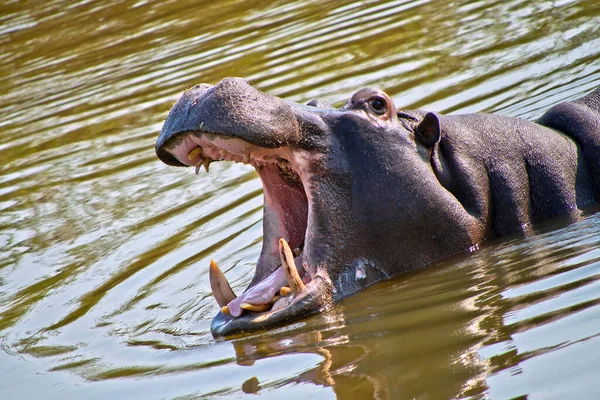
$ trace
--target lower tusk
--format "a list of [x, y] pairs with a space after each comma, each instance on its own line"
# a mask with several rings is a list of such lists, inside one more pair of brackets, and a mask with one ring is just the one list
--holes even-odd
[[297, 294], [301, 292], [305, 285], [300, 277], [295, 265], [293, 253], [285, 239], [281, 238], [279, 242], [279, 248], [281, 263], [284, 268], [284, 272], [288, 281], [289, 286], [294, 294]]
[[224, 307], [230, 302], [237, 298], [237, 297], [231, 288], [224, 274], [223, 274], [214, 260], [211, 260], [210, 264], [209, 273], [209, 277], [211, 289], [214, 296], [219, 306]]
[[240, 307], [245, 310], [257, 312], [260, 312], [268, 310], [270, 308], [270, 304], [256, 304], [258, 305], [247, 303], [241, 303]]

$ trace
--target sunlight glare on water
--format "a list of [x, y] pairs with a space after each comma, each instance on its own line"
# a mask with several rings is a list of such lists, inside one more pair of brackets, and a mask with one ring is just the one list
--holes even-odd
[[588, 213], [580, 223], [543, 229], [530, 238], [505, 238], [483, 246], [480, 250], [383, 282], [334, 306], [326, 313], [276, 330], [227, 341], [212, 339], [209, 323], [218, 310], [208, 283], [208, 260], [216, 258], [238, 294], [249, 284], [262, 243], [262, 186], [255, 172], [244, 165], [214, 163], [209, 174], [161, 165], [154, 152], [154, 144], [168, 111], [183, 90], [201, 82], [215, 83], [227, 76], [242, 76], [263, 91], [300, 103], [319, 98], [339, 106], [361, 86], [384, 88], [400, 109], [419, 108], [448, 113], [493, 112], [532, 120], [553, 104], [578, 97], [600, 86], [600, 3], [592, 1], [381, 1], [245, 1], [198, 2], [186, 1], [51, 1], [4, 1], [0, 10], [0, 398], [183, 398], [242, 397], [248, 393], [295, 398], [388, 398], [595, 398], [600, 370], [600, 214]]

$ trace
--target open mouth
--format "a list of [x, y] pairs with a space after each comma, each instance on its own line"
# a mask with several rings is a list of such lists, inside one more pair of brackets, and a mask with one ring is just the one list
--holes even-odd
[[225, 320], [251, 318], [255, 321], [257, 316], [269, 317], [273, 314], [288, 309], [306, 297], [307, 287], [313, 279], [303, 256], [306, 252], [306, 244], [310, 242], [311, 228], [309, 223], [310, 203], [310, 175], [306, 168], [302, 168], [302, 161], [287, 146], [270, 149], [255, 146], [241, 139], [200, 131], [178, 133], [163, 144], [161, 151], [166, 151], [184, 165], [196, 167], [196, 174], [202, 166], [208, 171], [212, 161], [232, 161], [252, 165], [257, 171], [264, 187], [263, 246], [257, 265], [254, 278], [244, 293], [236, 296], [224, 275], [213, 260], [209, 270], [211, 289]]

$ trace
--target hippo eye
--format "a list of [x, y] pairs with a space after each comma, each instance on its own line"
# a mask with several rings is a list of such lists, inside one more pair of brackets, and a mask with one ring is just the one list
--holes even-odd
[[383, 99], [380, 97], [375, 97], [368, 102], [370, 106], [376, 113], [381, 114], [385, 113], [387, 110], [386, 103], [385, 99]]

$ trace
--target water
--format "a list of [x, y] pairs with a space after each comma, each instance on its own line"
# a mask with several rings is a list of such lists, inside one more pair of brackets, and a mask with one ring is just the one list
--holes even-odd
[[154, 142], [168, 110], [184, 89], [200, 82], [216, 83], [224, 76], [244, 76], [259, 89], [301, 103], [317, 97], [339, 105], [361, 86], [385, 88], [400, 108], [420, 108], [449, 113], [485, 111], [532, 119], [554, 104], [580, 96], [600, 85], [600, 3], [593, 1], [389, 1], [211, 2], [173, 1], [48, 1], [3, 1], [0, 12], [0, 398], [238, 398], [254, 392], [270, 398], [482, 398], [596, 398], [600, 373], [600, 214], [590, 213], [578, 224], [548, 228], [527, 239], [509, 237], [484, 246], [480, 250], [377, 285], [320, 315], [274, 331], [230, 341], [214, 341], [208, 327], [218, 307], [210, 294], [207, 273], [209, 258], [217, 259], [238, 293], [248, 284], [261, 244], [262, 193], [257, 174], [243, 165], [212, 164], [210, 174], [193, 175], [192, 171], [162, 166], [153, 153]]

